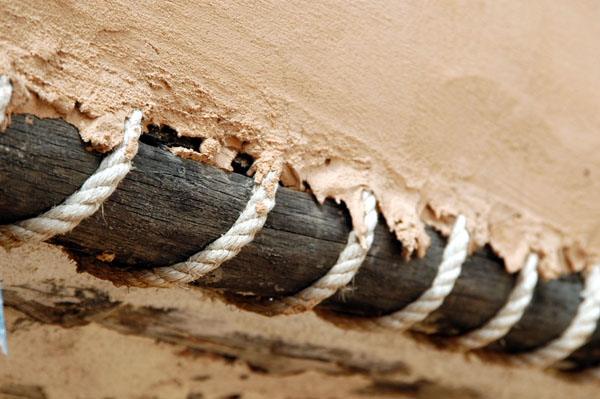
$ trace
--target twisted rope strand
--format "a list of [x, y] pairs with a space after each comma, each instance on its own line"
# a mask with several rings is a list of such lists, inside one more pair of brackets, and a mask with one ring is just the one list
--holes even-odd
[[124, 285], [144, 288], [149, 287], [163, 288], [191, 282], [208, 273], [218, 268], [221, 264], [237, 255], [242, 248], [253, 240], [256, 234], [262, 229], [268, 214], [275, 205], [275, 198], [280, 174], [271, 170], [253, 189], [252, 195], [244, 209], [229, 231], [210, 244], [204, 249], [183, 262], [168, 266], [137, 270], [120, 270], [113, 268], [99, 266], [85, 270], [98, 277], [112, 281], [116, 285]]
[[334, 266], [322, 277], [310, 286], [296, 294], [271, 303], [269, 309], [276, 313], [293, 314], [304, 312], [312, 309], [318, 304], [336, 293], [341, 288], [349, 284], [358, 271], [372, 245], [374, 237], [374, 231], [378, 221], [378, 215], [376, 209], [376, 199], [372, 193], [365, 190], [361, 196], [364, 206], [364, 222], [366, 227], [365, 240], [366, 246], [362, 247], [354, 231], [350, 231], [346, 246], [340, 254]]
[[456, 220], [446, 246], [443, 252], [442, 261], [439, 267], [438, 272], [431, 285], [419, 298], [402, 309], [389, 315], [383, 316], [375, 319], [375, 323], [380, 326], [405, 331], [416, 323], [423, 321], [428, 315], [440, 307], [447, 295], [451, 292], [462, 269], [462, 265], [466, 259], [468, 250], [469, 238], [469, 234], [466, 228], [466, 219], [463, 215], [459, 215]]
[[431, 313], [440, 307], [447, 296], [452, 290], [458, 277], [461, 273], [462, 265], [466, 259], [469, 245], [469, 234], [466, 228], [466, 220], [463, 215], [459, 215], [456, 220], [444, 251], [437, 274], [431, 285], [419, 298], [402, 309], [388, 315], [374, 318], [354, 318], [346, 320], [342, 317], [327, 313], [321, 315], [335, 324], [349, 328], [356, 328], [368, 330], [379, 330], [388, 328], [403, 331], [407, 330], [415, 324], [422, 321]]
[[67, 233], [77, 226], [83, 219], [90, 216], [96, 212], [104, 201], [113, 193], [118, 185], [131, 169], [131, 163], [137, 152], [138, 146], [138, 140], [142, 131], [141, 126], [142, 112], [135, 109], [125, 123], [123, 142], [103, 160], [97, 170], [83, 184], [79, 190], [74, 193], [61, 204], [36, 217], [18, 222], [14, 224], [0, 226], [0, 245], [7, 249], [17, 247], [28, 241], [44, 241], [56, 235]]
[[5, 114], [7, 105], [9, 104], [12, 93], [12, 86], [9, 81], [6, 75], [2, 74], [4, 75], [0, 75], [0, 128], [3, 124], [5, 119]]
[[585, 279], [584, 288], [581, 294], [583, 299], [578, 308], [575, 316], [561, 336], [542, 347], [531, 352], [510, 357], [509, 359], [512, 364], [519, 365], [532, 365], [544, 368], [547, 368], [556, 362], [566, 358], [577, 349], [584, 345], [596, 329], [598, 320], [600, 316], [600, 263], [592, 267]]
[[481, 348], [501, 338], [507, 334], [514, 325], [518, 323], [532, 299], [533, 295], [538, 279], [537, 266], [539, 259], [538, 254], [531, 253], [527, 258], [525, 266], [521, 269], [514, 287], [509, 296], [504, 306], [498, 311], [494, 317], [481, 327], [462, 336], [456, 338], [453, 344], [465, 350], [469, 350]]

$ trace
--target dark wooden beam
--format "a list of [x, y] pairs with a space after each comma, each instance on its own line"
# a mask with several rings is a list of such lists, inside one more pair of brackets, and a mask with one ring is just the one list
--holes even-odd
[[[198, 139], [180, 139], [167, 128], [151, 127], [149, 134], [143, 136], [133, 169], [100, 212], [84, 221], [69, 234], [53, 238], [51, 242], [64, 247], [77, 261], [81, 270], [102, 262], [96, 257], [103, 253], [115, 254], [115, 259], [105, 267], [147, 267], [167, 265], [186, 259], [226, 231], [244, 207], [253, 184], [252, 179], [241, 173], [227, 173], [215, 167], [176, 157], [165, 148], [165, 144], [198, 147]], [[347, 211], [330, 200], [319, 206], [310, 194], [281, 187], [277, 195], [277, 203], [261, 233], [237, 257], [195, 283], [198, 287], [220, 292], [228, 299], [245, 308], [268, 313], [268, 298], [292, 294], [309, 285], [327, 271], [343, 248], [350, 229], [350, 220]], [[99, 164], [103, 155], [87, 151], [75, 128], [61, 120], [41, 119], [27, 115], [14, 115], [10, 126], [0, 137], [0, 223], [4, 224], [34, 216], [61, 202], [81, 185]], [[374, 244], [353, 284], [319, 306], [323, 312], [331, 311], [356, 317], [380, 315], [401, 308], [415, 299], [428, 287], [436, 272], [446, 240], [432, 229], [428, 229], [432, 242], [425, 258], [405, 261], [402, 256], [402, 248], [381, 220], [376, 230]], [[468, 259], [453, 291], [440, 309], [432, 314], [418, 329], [438, 337], [451, 336], [480, 326], [502, 306], [514, 282], [514, 277], [505, 272], [501, 261], [487, 247], [478, 249]], [[520, 322], [503, 340], [490, 346], [490, 351], [517, 352], [534, 348], [558, 336], [570, 322], [580, 301], [581, 281], [579, 276], [569, 276], [550, 282], [539, 282], [533, 302]], [[590, 342], [570, 357], [570, 364], [582, 367], [600, 362], [600, 331], [596, 331]]]

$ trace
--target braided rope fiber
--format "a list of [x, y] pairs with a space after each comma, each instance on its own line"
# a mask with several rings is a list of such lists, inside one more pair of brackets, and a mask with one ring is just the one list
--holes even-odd
[[135, 109], [125, 123], [123, 142], [103, 159], [97, 170], [84, 182], [80, 189], [67, 198], [63, 203], [36, 217], [12, 224], [0, 226], [0, 246], [8, 249], [17, 247], [28, 241], [44, 241], [56, 235], [67, 233], [77, 226], [84, 219], [94, 214], [108, 197], [114, 192], [118, 185], [131, 169], [131, 163], [138, 150], [138, 140], [142, 131], [141, 124], [142, 112]]
[[447, 296], [452, 290], [462, 270], [462, 265], [466, 259], [468, 251], [469, 239], [469, 234], [466, 228], [466, 219], [463, 215], [459, 215], [456, 220], [446, 246], [443, 252], [442, 261], [439, 267], [438, 272], [431, 285], [417, 300], [411, 303], [404, 308], [391, 314], [379, 317], [371, 320], [378, 326], [403, 331], [407, 330], [416, 323], [423, 321], [428, 315], [440, 307]]
[[97, 277], [112, 281], [116, 286], [123, 285], [145, 288], [150, 287], [156, 287], [163, 288], [191, 282], [216, 269], [224, 262], [236, 256], [242, 248], [253, 240], [255, 235], [262, 229], [268, 214], [275, 205], [275, 198], [280, 174], [271, 170], [253, 189], [252, 195], [243, 211], [230, 229], [222, 236], [210, 244], [203, 250], [193, 255], [185, 261], [173, 265], [149, 269], [131, 270], [121, 270], [109, 267], [92, 267], [84, 269]]
[[564, 359], [586, 343], [596, 329], [598, 320], [600, 316], [600, 263], [592, 267], [585, 279], [584, 288], [581, 294], [583, 300], [579, 305], [575, 316], [569, 325], [559, 337], [540, 348], [527, 353], [511, 356], [508, 358], [511, 364], [520, 365], [532, 365], [543, 368], [547, 368], [558, 361]]
[[5, 120], [5, 114], [7, 105], [9, 104], [12, 93], [12, 86], [9, 81], [6, 75], [0, 75], [0, 126], [1, 128]]
[[505, 336], [510, 330], [522, 317], [526, 309], [532, 300], [534, 291], [538, 280], [537, 266], [539, 259], [538, 255], [532, 253], [528, 257], [524, 266], [520, 272], [514, 287], [509, 296], [504, 306], [498, 311], [494, 317], [481, 327], [462, 336], [456, 338], [452, 343], [462, 349], [467, 350], [481, 348]]
[[363, 191], [361, 197], [364, 208], [364, 223], [366, 227], [365, 240], [365, 247], [361, 245], [354, 231], [350, 231], [346, 246], [340, 254], [334, 266], [322, 277], [310, 286], [296, 294], [270, 303], [269, 309], [275, 313], [294, 314], [304, 312], [312, 309], [318, 304], [336, 293], [341, 288], [349, 284], [358, 271], [372, 245], [374, 237], [374, 231], [378, 221], [378, 215], [376, 209], [376, 200], [373, 194], [368, 191]]
[[454, 286], [457, 279], [461, 272], [463, 264], [467, 257], [469, 242], [469, 234], [466, 228], [466, 218], [462, 215], [458, 215], [447, 242], [437, 274], [433, 280], [431, 285], [419, 298], [402, 309], [393, 313], [379, 317], [357, 317], [349, 318], [338, 316], [331, 312], [319, 312], [320, 316], [342, 327], [376, 331], [384, 329], [390, 329], [405, 331], [417, 323], [422, 321], [431, 313], [439, 308]]

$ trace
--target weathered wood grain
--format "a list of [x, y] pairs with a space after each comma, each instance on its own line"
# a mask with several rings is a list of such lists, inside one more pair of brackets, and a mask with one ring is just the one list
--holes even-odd
[[[100, 262], [95, 257], [104, 252], [114, 253], [116, 257], [109, 267], [145, 267], [165, 265], [184, 260], [226, 231], [237, 217], [250, 195], [253, 179], [238, 173], [227, 173], [217, 168], [174, 156], [163, 145], [168, 142], [197, 147], [199, 140], [179, 139], [164, 129], [153, 128], [149, 134], [144, 136], [132, 170], [100, 212], [84, 221], [69, 234], [55, 238], [51, 241], [66, 248], [77, 260], [82, 268]], [[329, 200], [321, 206], [307, 193], [280, 188], [276, 206], [269, 216], [264, 229], [239, 255], [196, 283], [199, 287], [222, 291], [230, 300], [246, 303], [245, 307], [258, 309], [272, 297], [295, 293], [323, 275], [334, 262], [345, 243], [351, 226], [346, 210]], [[64, 200], [96, 169], [103, 155], [87, 151], [75, 128], [60, 120], [40, 120], [33, 116], [15, 115], [8, 129], [0, 135], [0, 223], [8, 223], [33, 216]], [[352, 286], [320, 305], [321, 309], [356, 316], [377, 315], [401, 308], [415, 299], [428, 287], [437, 269], [445, 241], [437, 232], [428, 229], [432, 244], [425, 258], [403, 261], [401, 246], [380, 219], [375, 235], [375, 242]], [[501, 307], [513, 284], [515, 278], [504, 271], [501, 261], [487, 247], [474, 252], [465, 264], [455, 288], [442, 307], [428, 318], [419, 328], [439, 336], [455, 335], [481, 325]], [[515, 352], [536, 347], [559, 335], [571, 321], [580, 300], [581, 282], [577, 275], [550, 282], [539, 282], [533, 301], [522, 320], [501, 342], [490, 345], [490, 350]], [[600, 332], [596, 331], [591, 341], [569, 358], [580, 367], [600, 361]]]

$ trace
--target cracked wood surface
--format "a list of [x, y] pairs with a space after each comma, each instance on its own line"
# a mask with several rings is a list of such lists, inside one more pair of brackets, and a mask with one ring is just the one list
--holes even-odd
[[[132, 170], [100, 212], [84, 221], [69, 234], [54, 238], [52, 242], [67, 249], [85, 271], [86, 265], [97, 264], [99, 254], [116, 254], [109, 267], [145, 267], [165, 265], [184, 260], [227, 230], [244, 206], [250, 194], [253, 180], [239, 173], [228, 173], [214, 167], [176, 157], [165, 148], [164, 144], [198, 146], [193, 140], [179, 140], [165, 129], [154, 128], [144, 136]], [[347, 212], [330, 200], [319, 206], [309, 194], [282, 188], [277, 193], [277, 205], [271, 213], [263, 230], [239, 255], [195, 284], [205, 289], [217, 290], [244, 308], [265, 312], [268, 298], [295, 293], [323, 275], [334, 262], [345, 243], [351, 225]], [[14, 115], [10, 126], [0, 137], [0, 223], [8, 223], [33, 216], [60, 202], [78, 188], [100, 163], [101, 155], [86, 151], [75, 128], [60, 120], [40, 119], [27, 115]], [[378, 315], [403, 307], [418, 297], [429, 285], [437, 269], [445, 241], [438, 233], [428, 228], [432, 243], [424, 259], [403, 260], [401, 246], [380, 219], [373, 246], [353, 284], [319, 306], [320, 310], [340, 312], [352, 316]], [[454, 289], [441, 308], [429, 317], [418, 329], [443, 337], [463, 332], [481, 325], [501, 307], [515, 280], [505, 272], [501, 262], [488, 248], [480, 248], [470, 256]], [[501, 342], [490, 345], [490, 350], [512, 352], [530, 349], [551, 340], [566, 328], [576, 311], [582, 284], [576, 275], [538, 284], [534, 300], [517, 326]], [[590, 342], [571, 356], [570, 361], [580, 367], [600, 361], [600, 332], [596, 331]]]

